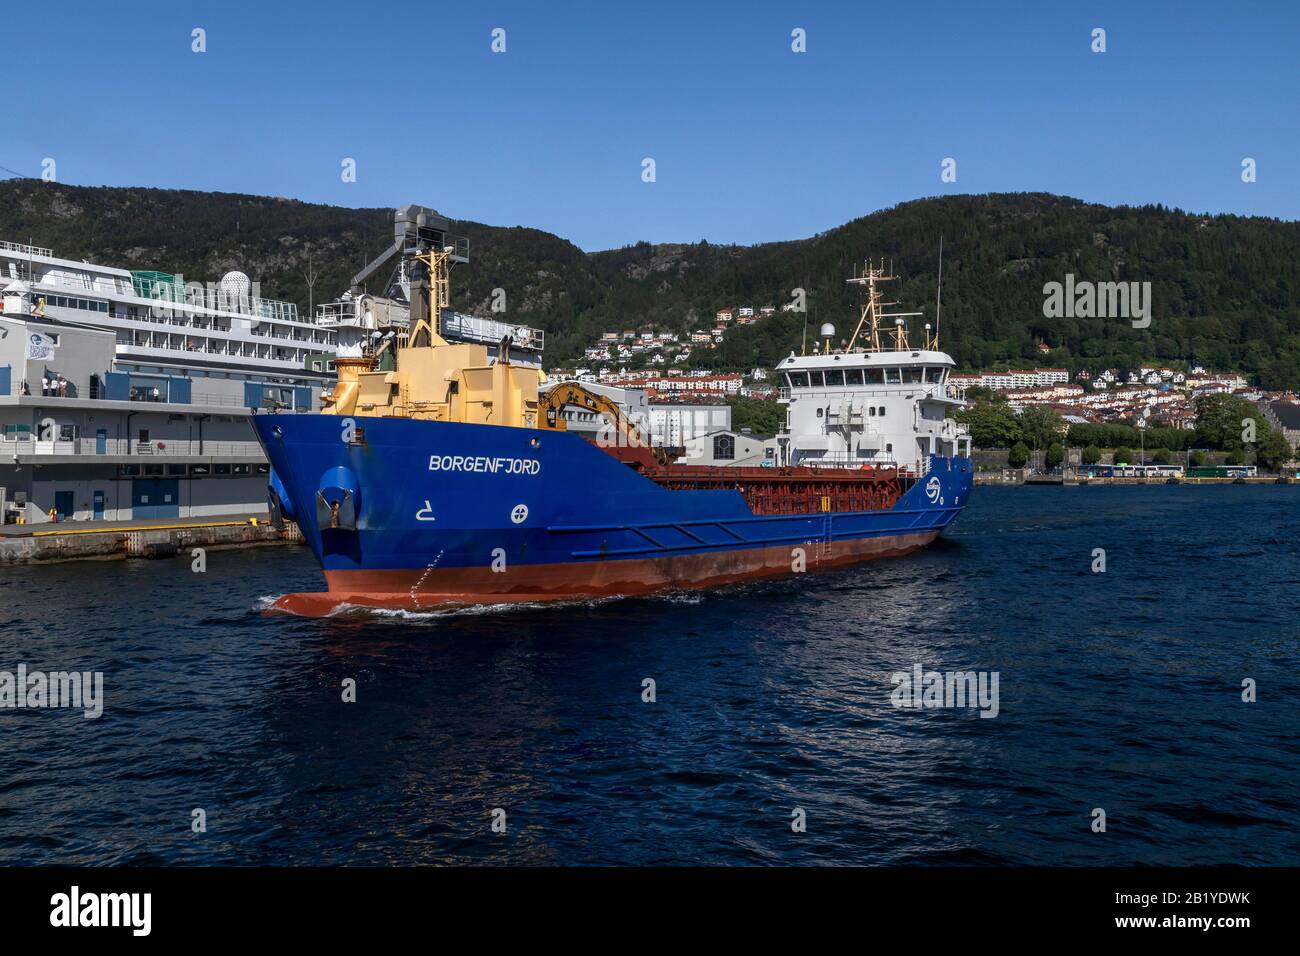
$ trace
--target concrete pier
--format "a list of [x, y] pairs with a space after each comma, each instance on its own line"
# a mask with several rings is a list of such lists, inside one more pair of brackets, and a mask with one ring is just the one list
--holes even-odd
[[284, 530], [277, 530], [262, 516], [240, 514], [196, 519], [141, 520], [116, 522], [106, 521], [86, 521], [29, 525], [6, 525], [0, 528], [0, 565], [81, 560], [188, 556], [192, 548], [220, 549], [300, 542], [302, 537], [295, 524], [287, 524]]

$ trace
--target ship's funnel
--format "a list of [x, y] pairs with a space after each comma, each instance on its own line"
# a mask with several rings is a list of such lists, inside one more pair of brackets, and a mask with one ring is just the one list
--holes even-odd
[[359, 377], [362, 373], [373, 371], [377, 365], [377, 360], [371, 356], [345, 357], [339, 356], [335, 361], [338, 379], [333, 389], [322, 395], [324, 414], [350, 415], [355, 414], [360, 385]]

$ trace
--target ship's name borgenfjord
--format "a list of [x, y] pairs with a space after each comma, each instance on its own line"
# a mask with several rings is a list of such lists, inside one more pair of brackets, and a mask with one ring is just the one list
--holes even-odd
[[440, 456], [435, 454], [429, 457], [429, 471], [454, 471], [479, 473], [535, 475], [539, 474], [541, 465], [539, 460], [533, 459], [502, 457], [446, 455]]

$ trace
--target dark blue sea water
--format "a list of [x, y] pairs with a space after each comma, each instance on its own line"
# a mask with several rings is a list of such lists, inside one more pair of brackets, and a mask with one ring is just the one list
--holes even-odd
[[[265, 597], [319, 586], [314, 560], [302, 547], [209, 553], [206, 574], [192, 574], [188, 560], [92, 563], [0, 570], [0, 667], [103, 670], [106, 712], [96, 721], [68, 711], [0, 710], [0, 864], [273, 864], [504, 863], [525, 864], [1300, 864], [1299, 490], [1292, 487], [1124, 487], [979, 489], [950, 536], [920, 554], [845, 571], [704, 593], [561, 607], [310, 621], [262, 616]], [[894, 708], [890, 675], [919, 663], [926, 669], [998, 671], [1000, 714], [983, 720], [972, 710]], [[492, 833], [490, 811], [506, 810], [507, 834]], [[1107, 573], [1091, 573], [1093, 548], [1106, 549]], [[206, 810], [207, 833], [191, 832], [192, 809]], [[357, 681], [357, 703], [340, 701], [344, 678]], [[1242, 679], [1256, 680], [1258, 702], [1241, 701]], [[656, 681], [657, 702], [642, 702], [642, 679]], [[1093, 808], [1105, 809], [1106, 833], [1091, 831]], [[793, 808], [806, 811], [806, 833], [791, 831]]]

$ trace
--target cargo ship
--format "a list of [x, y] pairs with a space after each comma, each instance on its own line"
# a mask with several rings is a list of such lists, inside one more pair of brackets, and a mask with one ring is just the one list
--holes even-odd
[[[973, 484], [968, 435], [946, 413], [959, 404], [946, 383], [952, 364], [927, 324], [922, 348], [910, 346], [903, 313], [885, 313], [879, 285], [890, 278], [882, 262], [849, 279], [865, 287], [866, 298], [852, 336], [835, 345], [833, 326], [823, 326], [811, 353], [792, 354], [776, 367], [788, 421], [764, 467], [693, 464], [676, 449], [663, 448], [613, 400], [576, 382], [549, 382], [538, 363], [519, 360], [513, 333], [495, 344], [449, 339], [451, 266], [468, 260], [467, 248], [448, 234], [448, 221], [426, 209], [399, 222], [393, 253], [400, 255], [406, 326], [340, 339], [338, 379], [319, 414], [258, 414], [253, 425], [272, 465], [269, 499], [273, 522], [295, 521], [324, 570], [325, 591], [282, 595], [271, 610], [319, 617], [358, 607], [418, 611], [472, 605], [525, 603], [627, 596], [812, 572], [910, 552], [935, 540], [965, 506]], [[576, 408], [602, 416], [607, 424], [592, 440], [566, 428], [564, 411]]]

